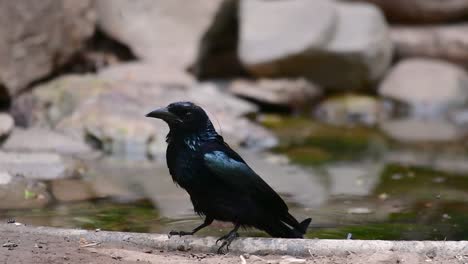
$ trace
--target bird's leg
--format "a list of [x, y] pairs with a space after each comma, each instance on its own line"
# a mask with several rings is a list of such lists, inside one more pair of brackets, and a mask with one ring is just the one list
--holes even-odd
[[223, 240], [222, 244], [221, 245], [218, 249], [218, 254], [222, 254], [223, 253], [223, 249], [225, 246], [226, 250], [226, 254], [229, 250], [229, 247], [231, 243], [235, 238], [239, 237], [239, 235], [237, 232], [240, 226], [240, 224], [236, 224], [233, 230], [232, 230], [227, 234], [219, 238], [216, 242], [217, 245], [219, 241]]
[[190, 232], [182, 231], [170, 231], [168, 235], [169, 237], [169, 238], [174, 235], [184, 236], [187, 235], [192, 235], [194, 234], [205, 227], [209, 226], [213, 221], [215, 219], [208, 217], [206, 217], [203, 223], [197, 227], [195, 228]]

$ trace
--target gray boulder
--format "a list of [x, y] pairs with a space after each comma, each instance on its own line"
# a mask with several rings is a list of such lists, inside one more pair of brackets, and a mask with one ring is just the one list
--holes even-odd
[[0, 168], [5, 171], [6, 171], [12, 175], [20, 175], [27, 179], [48, 180], [72, 177], [75, 176], [78, 169], [78, 164], [64, 158], [57, 154], [51, 153], [31, 153], [9, 152], [0, 152]]
[[458, 24], [425, 26], [395, 26], [391, 27], [391, 37], [394, 43], [396, 56], [400, 58], [417, 57], [424, 57], [435, 58], [445, 60], [463, 65], [467, 65], [468, 61], [468, 23], [462, 23]]
[[298, 0], [278, 1], [251, 0], [240, 2], [240, 21], [239, 52], [241, 61], [253, 75], [260, 77], [280, 77], [303, 76], [327, 88], [346, 89], [366, 87], [369, 83], [378, 80], [389, 66], [391, 61], [393, 48], [390, 39], [388, 27], [381, 12], [372, 5], [361, 3], [342, 3], [331, 1], [302, 1]]
[[99, 26], [108, 34], [128, 46], [138, 58], [157, 63], [167, 72], [173, 72], [184, 71], [195, 57], [197, 44], [203, 33], [208, 26], [221, 0], [201, 1], [169, 0], [142, 0], [138, 1], [116, 0], [100, 0], [96, 2]]
[[7, 92], [0, 91], [0, 94], [15, 95], [33, 81], [43, 78], [68, 61], [68, 59], [83, 47], [85, 41], [92, 36], [95, 26], [95, 16], [92, 1], [87, 0], [83, 1], [66, 0], [62, 1], [49, 0], [37, 1], [20, 0], [18, 1], [0, 1], [0, 48], [0, 83], [6, 88]]
[[[142, 70], [146, 64], [133, 64], [127, 67], [119, 66], [119, 69], [107, 70], [97, 75], [79, 76], [66, 76], [42, 85], [33, 90], [32, 94], [27, 94], [16, 100], [13, 109], [17, 116], [22, 117], [31, 126], [45, 126], [61, 132], [79, 141], [86, 139], [97, 147], [112, 155], [133, 159], [146, 159], [147, 155], [160, 155], [165, 152], [165, 148], [155, 152], [154, 146], [165, 146], [165, 137], [168, 131], [167, 126], [162, 122], [146, 118], [145, 114], [157, 107], [166, 105], [175, 101], [189, 100], [199, 104], [205, 108], [217, 127], [221, 124], [221, 130], [233, 145], [246, 145], [268, 147], [276, 143], [275, 137], [264, 129], [248, 120], [245, 115], [256, 112], [257, 108], [252, 104], [239, 99], [221, 90], [216, 83], [193, 83], [189, 81], [169, 82], [151, 76], [151, 69]], [[140, 72], [131, 78], [130, 72]]]
[[410, 106], [413, 112], [434, 114], [465, 106], [468, 101], [468, 75], [461, 67], [442, 61], [430, 59], [408, 59], [400, 62], [393, 68], [379, 86], [378, 92], [381, 96], [398, 101]]
[[407, 118], [402, 119], [386, 120], [380, 124], [380, 129], [390, 137], [396, 140], [407, 143], [442, 142], [456, 142], [461, 139], [467, 134], [467, 130], [452, 123], [446, 120], [440, 119], [429, 119]]
[[19, 128], [15, 129], [3, 146], [3, 150], [11, 152], [51, 152], [68, 155], [86, 155], [91, 153], [92, 149], [82, 141], [74, 139], [60, 133], [58, 133], [49, 129], [34, 127], [36, 128], [21, 129]]

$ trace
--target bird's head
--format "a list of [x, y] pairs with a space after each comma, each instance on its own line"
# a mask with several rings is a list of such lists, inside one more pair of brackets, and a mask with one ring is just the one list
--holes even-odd
[[161, 119], [166, 122], [169, 126], [171, 130], [175, 129], [179, 130], [190, 131], [194, 131], [207, 128], [207, 126], [212, 126], [208, 116], [202, 108], [191, 102], [176, 102], [170, 104], [166, 107], [159, 108], [145, 115], [149, 117]]

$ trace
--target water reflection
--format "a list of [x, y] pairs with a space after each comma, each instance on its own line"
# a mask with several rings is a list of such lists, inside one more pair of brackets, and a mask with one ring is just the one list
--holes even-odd
[[[357, 239], [468, 239], [466, 223], [468, 219], [468, 169], [467, 150], [463, 144], [415, 145], [399, 143], [390, 139], [373, 129], [357, 127], [346, 129], [297, 120], [279, 120], [282, 125], [276, 125], [277, 120], [268, 124], [279, 136], [282, 143], [273, 153], [264, 153], [241, 151], [242, 156], [253, 168], [285, 198], [293, 214], [300, 218], [311, 216], [314, 220], [307, 237], [332, 238], [345, 238], [349, 232]], [[191, 229], [201, 220], [193, 211], [188, 195], [173, 183], [164, 162], [133, 162], [109, 159], [88, 162], [82, 179], [55, 180], [45, 183], [53, 198], [48, 206], [30, 210], [4, 210], [0, 212], [2, 218], [13, 217], [24, 223], [64, 227], [99, 228], [107, 230], [118, 230], [144, 232], [167, 232], [173, 229]], [[213, 227], [203, 231], [200, 235], [219, 235], [231, 227], [228, 223], [214, 223]], [[255, 230], [245, 231], [250, 235], [266, 235]]]

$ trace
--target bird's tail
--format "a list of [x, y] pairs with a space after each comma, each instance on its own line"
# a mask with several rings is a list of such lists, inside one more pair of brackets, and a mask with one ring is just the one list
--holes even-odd
[[306, 232], [308, 227], [311, 222], [311, 218], [309, 218], [299, 223], [299, 228], [291, 228], [281, 221], [280, 221], [269, 223], [261, 228], [269, 234], [274, 237], [289, 238], [303, 238], [303, 236]]
[[299, 223], [300, 229], [299, 231], [303, 234], [305, 234], [307, 231], [308, 227], [310, 224], [312, 220], [311, 218], [308, 218]]

